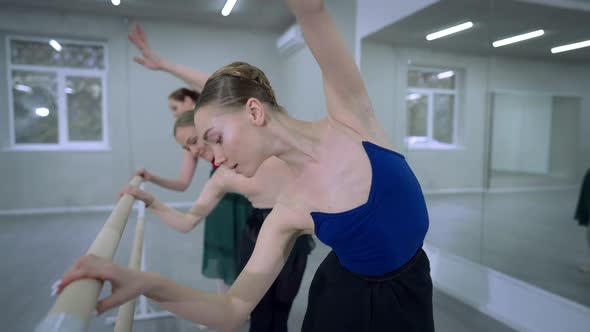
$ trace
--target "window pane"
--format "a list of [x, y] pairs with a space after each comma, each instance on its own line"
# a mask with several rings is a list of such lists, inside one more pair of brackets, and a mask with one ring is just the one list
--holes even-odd
[[434, 94], [434, 139], [439, 142], [444, 143], [453, 144], [453, 139], [454, 95]]
[[428, 88], [447, 89], [455, 89], [455, 72], [451, 70], [442, 69], [440, 70], [421, 71], [417, 70], [409, 70], [408, 75], [408, 87]]
[[15, 143], [58, 143], [58, 127], [57, 104], [57, 79], [55, 73], [47, 72], [37, 72], [13, 70], [12, 75], [13, 84], [12, 88], [14, 113]]
[[11, 60], [12, 64], [55, 66], [75, 68], [94, 69], [104, 69], [104, 47], [99, 45], [88, 45], [61, 43], [62, 49], [58, 52], [47, 42], [37, 41], [11, 40], [10, 46], [11, 50]]
[[73, 141], [102, 141], [102, 90], [101, 79], [97, 77], [83, 77], [67, 76], [65, 92], [67, 97], [68, 123], [69, 131], [69, 139]]
[[427, 136], [427, 129], [428, 107], [428, 95], [417, 93], [411, 93], [411, 92], [407, 94], [406, 99], [408, 114], [408, 131], [407, 136]]

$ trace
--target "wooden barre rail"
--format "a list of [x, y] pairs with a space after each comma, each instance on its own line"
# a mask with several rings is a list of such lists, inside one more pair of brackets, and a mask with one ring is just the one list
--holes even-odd
[[[141, 256], [143, 244], [144, 228], [144, 221], [145, 207], [142, 201], [139, 209], [132, 251], [128, 267], [135, 270], [141, 270]], [[114, 332], [132, 332], [135, 310], [136, 299], [134, 299], [122, 305], [118, 310], [116, 322], [114, 328]]]
[[[47, 315], [39, 324], [34, 332], [71, 332], [86, 331], [88, 327], [88, 323], [94, 318], [95, 307], [99, 296], [102, 285], [99, 281], [90, 279], [82, 279], [74, 282], [67, 286], [57, 298], [53, 306]], [[91, 254], [112, 260], [125, 227], [135, 199], [130, 194], [125, 194], [120, 199], [94, 241], [86, 253]], [[143, 179], [136, 175], [129, 183], [133, 186], [138, 186]]]

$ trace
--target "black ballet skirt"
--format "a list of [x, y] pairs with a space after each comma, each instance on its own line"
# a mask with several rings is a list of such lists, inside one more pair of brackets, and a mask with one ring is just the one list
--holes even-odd
[[429, 261], [424, 251], [420, 249], [416, 255], [407, 263], [395, 271], [378, 276], [367, 276], [351, 272], [341, 265], [338, 258], [334, 252], [330, 252], [321, 264], [316, 272], [309, 290], [308, 305], [301, 332], [325, 332], [329, 331], [348, 332], [431, 332], [435, 330], [434, 325], [432, 307], [432, 285]]

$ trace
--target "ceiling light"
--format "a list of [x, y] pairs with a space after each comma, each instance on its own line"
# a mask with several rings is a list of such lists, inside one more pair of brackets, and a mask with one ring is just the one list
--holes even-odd
[[544, 30], [537, 30], [532, 32], [531, 32], [511, 37], [496, 41], [492, 43], [493, 47], [499, 47], [518, 42], [538, 37], [544, 35]]
[[462, 31], [470, 28], [473, 27], [473, 23], [469, 21], [470, 22], [463, 23], [459, 25], [455, 26], [427, 35], [426, 38], [429, 42], [430, 41], [443, 37]]
[[446, 71], [437, 74], [437, 78], [442, 80], [443, 79], [449, 78], [455, 75], [454, 71]]
[[61, 52], [62, 48], [62, 45], [60, 43], [53, 39], [51, 39], [48, 44], [56, 50], [54, 51]]
[[47, 108], [43, 107], [38, 107], [40, 108], [36, 108], [35, 111], [36, 114], [41, 117], [45, 117], [49, 115], [49, 110]]
[[590, 46], [590, 40], [585, 40], [587, 41], [577, 42], [579, 43], [570, 44], [552, 48], [550, 53], [558, 53], [573, 50]]
[[231, 12], [237, 0], [227, 0], [221, 12], [222, 15], [224, 16], [228, 16]]
[[116, 6], [120, 5], [121, 1], [122, 0], [111, 0], [111, 3], [115, 6]]

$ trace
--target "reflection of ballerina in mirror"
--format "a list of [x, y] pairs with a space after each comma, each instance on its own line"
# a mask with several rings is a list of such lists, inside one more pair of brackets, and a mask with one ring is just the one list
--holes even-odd
[[[586, 172], [581, 189], [577, 207], [575, 215], [575, 219], [577, 219], [579, 224], [586, 227], [586, 232], [588, 244], [590, 249], [590, 190], [590, 189], [590, 169]], [[580, 266], [580, 271], [590, 273], [590, 263]]]

